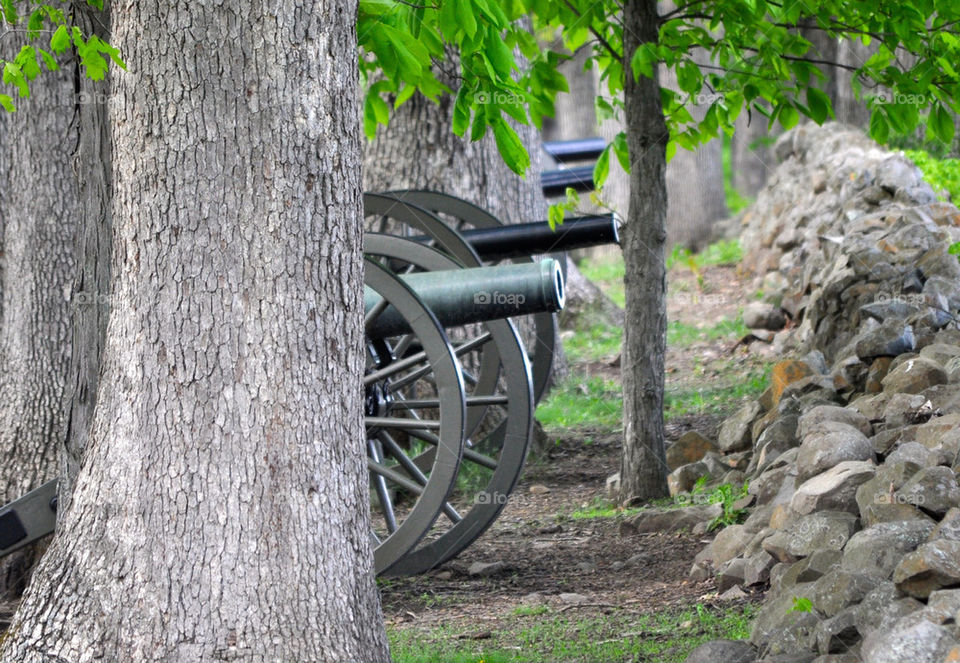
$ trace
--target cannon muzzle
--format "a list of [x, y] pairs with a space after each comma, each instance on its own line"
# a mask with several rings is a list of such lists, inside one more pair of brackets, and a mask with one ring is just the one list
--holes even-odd
[[[565, 302], [564, 282], [559, 263], [551, 258], [538, 262], [409, 274], [400, 277], [414, 290], [443, 326], [447, 328], [534, 313], [561, 311]], [[407, 321], [390, 305], [370, 321], [366, 328], [367, 338], [374, 339], [404, 334], [410, 331]], [[365, 311], [369, 313], [379, 306], [382, 297], [373, 290], [365, 288]]]

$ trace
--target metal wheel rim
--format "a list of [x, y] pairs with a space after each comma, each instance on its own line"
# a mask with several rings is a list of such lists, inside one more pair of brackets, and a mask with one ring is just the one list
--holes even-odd
[[[470, 202], [448, 194], [433, 191], [417, 190], [398, 190], [386, 192], [386, 195], [436, 213], [447, 214], [480, 229], [500, 227], [504, 225], [501, 221], [484, 209]], [[531, 359], [535, 402], [539, 402], [549, 387], [558, 336], [558, 324], [555, 314], [547, 313], [533, 314], [536, 343], [529, 354]], [[532, 258], [518, 260], [533, 262]]]
[[[440, 440], [429, 477], [414, 505], [397, 529], [374, 548], [375, 569], [377, 573], [385, 572], [420, 541], [433, 524], [447, 500], [457, 475], [463, 446], [466, 418], [462, 375], [452, 347], [437, 320], [410, 288], [393, 274], [374, 261], [365, 260], [365, 284], [389, 302], [405, 318], [418, 339], [436, 378], [439, 407], [439, 427], [437, 434]], [[369, 426], [370, 417], [364, 417], [368, 441], [371, 431], [384, 430], [382, 426]], [[372, 481], [375, 473], [371, 465], [374, 461], [368, 455], [368, 460]], [[371, 537], [377, 539], [371, 529]]]
[[[522, 472], [533, 424], [533, 400], [530, 365], [516, 329], [508, 319], [501, 319], [485, 323], [503, 363], [508, 396], [507, 416], [490, 434], [485, 443], [499, 450], [497, 466], [484, 489], [474, 496], [474, 503], [464, 517], [438, 537], [408, 551], [389, 571], [390, 575], [420, 574], [436, 567], [460, 553], [492, 525], [503, 509]], [[364, 238], [364, 252], [368, 254], [401, 259], [432, 271], [459, 268], [454, 260], [433, 248], [395, 236], [367, 233]], [[465, 455], [460, 464], [472, 461]]]
[[[430, 211], [388, 195], [365, 193], [363, 198], [364, 204], [364, 216], [385, 216], [436, 240], [437, 247], [457, 261], [459, 266], [476, 267], [482, 266], [482, 262], [469, 244], [459, 233]], [[487, 349], [495, 354], [487, 356], [485, 352], [477, 376], [477, 389], [491, 391], [495, 388], [499, 375], [500, 360], [493, 347]], [[475, 432], [484, 415], [484, 410], [478, 409], [467, 412], [466, 433], [468, 437]]]

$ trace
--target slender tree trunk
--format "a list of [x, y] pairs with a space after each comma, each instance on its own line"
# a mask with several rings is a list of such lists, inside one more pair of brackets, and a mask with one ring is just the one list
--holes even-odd
[[767, 177], [776, 165], [771, 148], [765, 139], [775, 135], [767, 130], [767, 119], [754, 111], [749, 118], [745, 110], [737, 119], [731, 145], [731, 158], [732, 184], [741, 193], [748, 196], [754, 196], [764, 187]]
[[621, 462], [621, 501], [643, 501], [667, 494], [663, 420], [664, 362], [666, 346], [666, 290], [665, 255], [667, 195], [665, 177], [665, 150], [669, 137], [660, 101], [659, 85], [656, 78], [632, 78], [630, 57], [642, 43], [656, 42], [658, 33], [657, 0], [627, 0], [623, 13], [625, 94], [628, 143], [631, 160], [631, 195], [628, 219], [622, 233], [626, 268], [626, 320], [622, 369], [624, 402], [624, 440]]
[[[31, 97], [17, 100], [18, 112], [4, 115], [0, 153], [0, 215], [3, 232], [3, 316], [0, 322], [0, 451], [4, 470], [0, 476], [0, 503], [6, 503], [56, 476], [58, 451], [64, 430], [64, 398], [70, 355], [70, 286], [74, 268], [73, 245], [78, 226], [76, 177], [72, 167], [77, 138], [73, 101], [74, 97], [72, 67], [68, 64], [58, 72], [46, 72], [31, 84]], [[24, 552], [4, 559], [0, 568], [0, 588], [3, 594], [18, 596], [36, 557], [37, 547], [30, 547]], [[18, 42], [19, 36], [4, 40], [0, 34], [0, 44]]]
[[[95, 408], [101, 359], [110, 309], [110, 284], [112, 169], [109, 112], [108, 82], [94, 81], [78, 76], [79, 92], [76, 109], [79, 132], [76, 161], [78, 174], [80, 225], [74, 250], [76, 261], [72, 300], [78, 304], [73, 308], [72, 355], [68, 377], [67, 427], [61, 459], [58, 506], [61, 518], [71, 505], [73, 484], [79, 471]], [[77, 13], [87, 33], [95, 33], [110, 44], [110, 6], [106, 2], [102, 11], [95, 11], [89, 8]]]
[[363, 463], [362, 393], [360, 148], [356, 68], [348, 53], [356, 53], [355, 3], [317, 2], [308, 9], [285, 3], [269, 14], [251, 1], [213, 7], [183, 0], [157, 5], [129, 1], [114, 4], [114, 42], [123, 50], [130, 72], [114, 77], [113, 160], [113, 287], [98, 400], [72, 502], [7, 634], [0, 660], [216, 661], [220, 660], [387, 661], [387, 647], [372, 570], [366, 472]]

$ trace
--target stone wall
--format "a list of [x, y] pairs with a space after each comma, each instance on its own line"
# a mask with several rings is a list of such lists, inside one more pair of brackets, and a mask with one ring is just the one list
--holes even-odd
[[[703, 451], [672, 454], [689, 462], [671, 474], [671, 489], [681, 491], [704, 470], [719, 480], [748, 479], [752, 513], [744, 523], [726, 528], [698, 556], [691, 573], [696, 579], [716, 575], [721, 590], [770, 586], [748, 643], [711, 642], [692, 654], [688, 661], [716, 660], [716, 656], [768, 661], [863, 661], [871, 663], [960, 661], [960, 405], [960, 262], [946, 250], [960, 238], [960, 210], [940, 201], [908, 160], [839, 125], [801, 126], [785, 134], [774, 147], [778, 166], [743, 222], [744, 268], [756, 276], [772, 314], [782, 313], [788, 323], [773, 336], [774, 349], [788, 357], [774, 366], [769, 391], [724, 422], [717, 440], [697, 442]], [[756, 315], [754, 320], [777, 319], [777, 315]]]

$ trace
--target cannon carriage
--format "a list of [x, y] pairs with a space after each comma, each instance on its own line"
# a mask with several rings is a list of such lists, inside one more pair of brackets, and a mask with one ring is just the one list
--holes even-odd
[[[493, 523], [520, 477], [533, 425], [533, 409], [548, 385], [557, 335], [555, 313], [564, 307], [564, 278], [559, 260], [530, 257], [618, 241], [616, 219], [611, 215], [568, 219], [555, 233], [546, 222], [505, 226], [483, 209], [448, 195], [419, 191], [365, 194], [365, 306], [366, 366], [363, 378], [365, 437], [373, 519], [371, 535], [377, 574], [412, 574], [433, 569], [465, 549]], [[0, 509], [0, 557], [54, 531], [57, 481], [52, 481]], [[512, 321], [530, 318], [527, 344]]]

